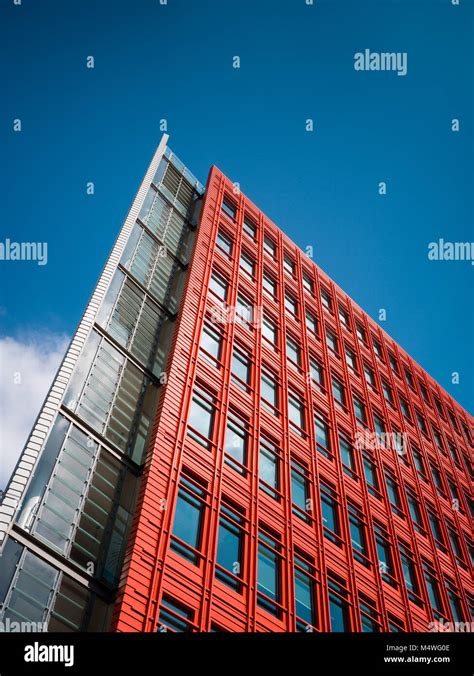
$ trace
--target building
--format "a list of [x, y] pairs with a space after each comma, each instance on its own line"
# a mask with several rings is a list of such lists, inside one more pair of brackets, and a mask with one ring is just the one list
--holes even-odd
[[428, 631], [436, 624], [470, 621], [471, 557], [471, 417], [214, 166], [205, 189], [167, 147], [166, 135], [159, 145], [11, 479], [0, 507], [1, 569], [0, 590], [1, 620], [43, 623], [50, 630], [121, 631]]

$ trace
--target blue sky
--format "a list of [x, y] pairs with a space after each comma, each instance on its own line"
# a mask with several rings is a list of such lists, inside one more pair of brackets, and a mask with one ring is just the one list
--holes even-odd
[[[464, 406], [473, 410], [472, 361], [473, 327], [471, 309], [473, 266], [467, 261], [429, 262], [426, 249], [430, 241], [472, 241], [473, 206], [472, 129], [472, 1], [453, 6], [450, 0], [315, 0], [311, 7], [302, 0], [205, 0], [169, 0], [165, 7], [156, 0], [99, 1], [85, 0], [23, 0], [21, 7], [4, 1], [1, 10], [5, 33], [0, 46], [3, 77], [7, 78], [0, 127], [0, 141], [6, 165], [2, 206], [2, 239], [48, 242], [48, 264], [0, 262], [1, 335], [19, 339], [29, 334], [72, 335], [161, 134], [160, 119], [167, 118], [171, 147], [203, 183], [211, 164], [217, 164], [299, 246], [313, 245], [315, 261], [373, 318], [381, 307], [388, 312], [382, 327]], [[392, 72], [356, 72], [353, 53], [365, 50], [408, 52], [408, 74], [403, 78]], [[460, 118], [460, 133], [451, 132], [451, 119]], [[387, 182], [387, 196], [378, 195], [378, 182]], [[22, 120], [22, 132], [12, 132], [12, 120]], [[314, 119], [314, 133], [304, 131], [307, 118]], [[94, 181], [95, 195], [86, 195], [86, 182]], [[232, 69], [232, 57], [240, 55], [241, 69]], [[460, 384], [451, 384], [451, 372], [460, 372]], [[89, 54], [95, 58], [95, 69], [85, 68]]]

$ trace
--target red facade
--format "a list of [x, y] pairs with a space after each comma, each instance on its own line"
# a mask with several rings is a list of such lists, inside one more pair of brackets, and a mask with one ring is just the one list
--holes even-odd
[[[468, 621], [471, 580], [469, 559], [471, 420], [467, 413], [257, 208], [242, 194], [234, 195], [234, 185], [214, 166], [210, 173], [192, 259], [162, 393], [114, 613], [115, 631], [156, 631], [164, 628], [200, 631], [329, 631], [344, 628], [349, 631], [428, 631], [432, 622]], [[218, 551], [220, 536], [235, 544], [237, 531], [240, 544], [237, 565], [231, 570]], [[199, 532], [193, 546], [185, 537], [193, 535], [199, 513]], [[175, 525], [177, 509], [181, 526]]]

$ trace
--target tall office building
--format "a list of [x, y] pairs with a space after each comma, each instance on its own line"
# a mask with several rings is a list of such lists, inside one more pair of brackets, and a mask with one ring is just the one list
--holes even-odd
[[11, 479], [0, 507], [1, 571], [0, 620], [43, 623], [49, 630], [124, 631], [428, 631], [433, 625], [470, 621], [471, 417], [280, 230], [214, 166], [205, 189], [167, 147], [165, 136], [159, 145]]

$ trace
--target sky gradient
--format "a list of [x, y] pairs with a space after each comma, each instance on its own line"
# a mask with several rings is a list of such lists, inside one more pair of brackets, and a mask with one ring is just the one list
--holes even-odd
[[[21, 7], [4, 2], [0, 11], [5, 34], [0, 45], [3, 80], [7, 80], [0, 131], [4, 168], [1, 240], [48, 242], [48, 264], [0, 262], [0, 336], [18, 339], [31, 333], [62, 336], [73, 333], [161, 135], [160, 120], [167, 119], [170, 147], [203, 183], [212, 164], [218, 165], [299, 246], [313, 245], [315, 262], [373, 318], [385, 307], [388, 319], [380, 325], [463, 406], [473, 411], [472, 347], [474, 335], [472, 315], [473, 267], [469, 261], [430, 261], [426, 255], [431, 241], [473, 241], [472, 121], [473, 3], [464, 0], [456, 7], [448, 0], [317, 0], [309, 7], [304, 0], [208, 0], [204, 3], [187, 0], [146, 0], [103, 2], [88, 0], [23, 0]], [[365, 50], [407, 52], [408, 72], [403, 78], [392, 72], [355, 72], [354, 53]], [[387, 196], [378, 195], [379, 181], [387, 182]], [[13, 132], [13, 119], [22, 120], [22, 132]], [[451, 119], [460, 119], [460, 132], [451, 131]], [[95, 195], [86, 195], [87, 182], [94, 181]], [[241, 56], [241, 69], [232, 68], [233, 56]], [[314, 132], [305, 131], [306, 119], [314, 119]], [[451, 384], [451, 372], [459, 372], [460, 384]], [[94, 56], [95, 68], [86, 68], [86, 57]]]

